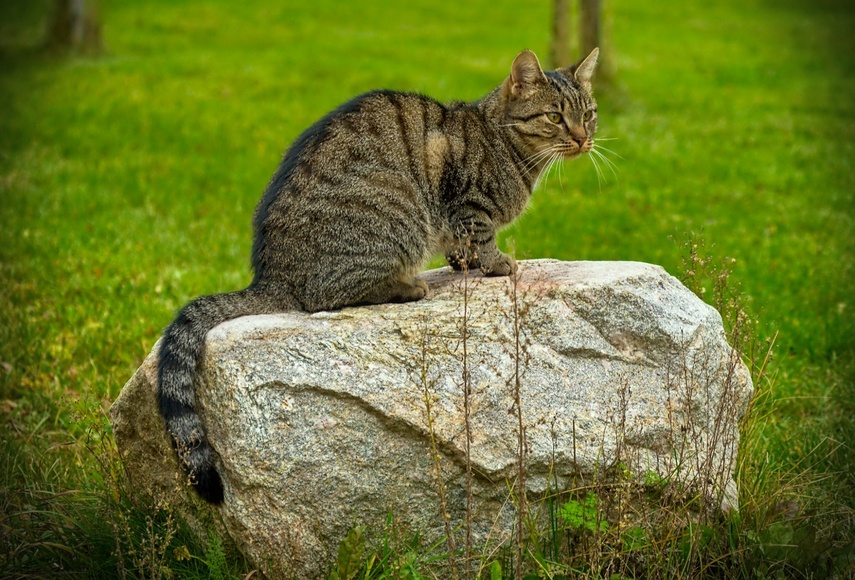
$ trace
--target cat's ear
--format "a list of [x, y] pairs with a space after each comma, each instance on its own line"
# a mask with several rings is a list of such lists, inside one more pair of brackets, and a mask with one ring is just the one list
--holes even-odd
[[539, 83], [546, 82], [546, 78], [542, 70], [539, 62], [533, 51], [525, 50], [517, 56], [513, 62], [510, 76], [508, 80], [508, 87], [511, 94], [515, 97], [524, 97]]
[[599, 52], [599, 48], [594, 48], [588, 56], [573, 67], [573, 77], [584, 87], [590, 89], [592, 79], [597, 64]]

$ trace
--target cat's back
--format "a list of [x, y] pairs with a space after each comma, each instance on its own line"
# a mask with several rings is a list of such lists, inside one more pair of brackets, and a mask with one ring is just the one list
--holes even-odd
[[295, 253], [287, 248], [312, 246], [321, 254], [342, 253], [331, 247], [344, 227], [350, 236], [363, 242], [372, 237], [403, 238], [414, 232], [427, 246], [413, 251], [420, 260], [441, 220], [435, 190], [436, 172], [429, 169], [443, 164], [445, 159], [436, 159], [434, 143], [437, 135], [442, 135], [449, 109], [434, 99], [420, 94], [383, 90], [376, 90], [357, 96], [320, 119], [299, 136], [285, 155], [256, 210], [254, 223], [256, 232], [253, 254], [254, 269], [268, 272], [271, 266], [282, 270], [282, 261]]
[[284, 158], [280, 169], [283, 185], [289, 180], [301, 188], [317, 177], [333, 178], [333, 173], [340, 178], [354, 177], [373, 170], [398, 172], [408, 170], [418, 173], [415, 162], [423, 151], [425, 143], [432, 132], [441, 131], [448, 109], [432, 98], [420, 94], [385, 90], [375, 90], [358, 96], [332, 111], [309, 128], [296, 140]]
[[269, 183], [256, 209], [254, 221], [256, 229], [261, 228], [271, 212], [278, 213], [293, 205], [297, 198], [327, 197], [357, 184], [356, 182], [390, 175], [409, 180], [420, 187], [428, 187], [428, 177], [424, 168], [425, 146], [432, 134], [442, 133], [449, 109], [434, 99], [421, 94], [388, 90], [374, 90], [357, 96], [327, 114], [304, 131], [290, 146]]

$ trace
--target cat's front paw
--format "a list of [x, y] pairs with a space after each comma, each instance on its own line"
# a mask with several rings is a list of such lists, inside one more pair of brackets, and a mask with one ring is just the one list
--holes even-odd
[[501, 253], [496, 260], [491, 265], [482, 264], [481, 269], [484, 275], [489, 276], [506, 276], [513, 275], [516, 271], [516, 261], [511, 257]]
[[465, 269], [469, 271], [476, 270], [481, 268], [481, 261], [476, 257], [472, 257], [467, 260], [463, 253], [459, 251], [455, 251], [446, 254], [446, 259], [449, 265], [456, 271], [463, 271]]

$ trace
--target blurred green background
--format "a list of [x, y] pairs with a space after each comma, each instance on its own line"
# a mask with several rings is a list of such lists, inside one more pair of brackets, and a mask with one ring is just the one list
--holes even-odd
[[[103, 53], [63, 54], [40, 49], [52, 4], [46, 0], [4, 0], [0, 5], [0, 408], [3, 420], [7, 498], [24, 489], [86, 487], [92, 467], [75, 447], [90, 425], [79, 418], [110, 404], [180, 306], [197, 295], [241, 288], [248, 282], [252, 210], [287, 145], [317, 118], [354, 95], [377, 87], [421, 92], [442, 100], [477, 99], [503, 80], [516, 53], [532, 48], [548, 66], [552, 5], [547, 1], [396, 2], [150, 1], [102, 1]], [[781, 472], [817, 476], [809, 496], [830, 506], [836, 542], [850, 538], [855, 492], [853, 419], [855, 208], [855, 10], [845, 1], [752, 0], [633, 2], [607, 1], [605, 47], [615, 78], [598, 88], [600, 133], [619, 171], [599, 177], [588, 158], [565, 163], [535, 194], [528, 213], [504, 233], [499, 246], [513, 247], [517, 258], [551, 257], [569, 260], [638, 260], [657, 263], [680, 277], [685, 240], [705, 240], [707, 254], [717, 259], [735, 258], [733, 276], [763, 339], [778, 336], [765, 400], [769, 410], [758, 434], [768, 458]], [[32, 466], [21, 468], [19, 449], [26, 449]]]

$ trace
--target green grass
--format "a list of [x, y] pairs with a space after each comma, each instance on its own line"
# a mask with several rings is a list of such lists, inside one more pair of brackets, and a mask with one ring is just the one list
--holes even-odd
[[[518, 50], [527, 47], [548, 55], [551, 3], [485, 2], [197, 2], [102, 2], [106, 53], [96, 57], [50, 55], [37, 49], [50, 2], [13, 0], [0, 4], [0, 400], [3, 440], [0, 523], [17, 531], [0, 536], [0, 572], [48, 574], [56, 561], [69, 573], [116, 576], [115, 537], [105, 513], [133, 514], [133, 522], [161, 516], [103, 500], [112, 488], [91, 449], [111, 442], [98, 410], [110, 404], [181, 304], [200, 294], [236, 289], [247, 284], [252, 210], [286, 146], [299, 132], [330, 109], [359, 92], [380, 87], [424, 92], [443, 100], [478, 98], [501, 80]], [[683, 238], [705, 238], [711, 255], [735, 258], [734, 274], [763, 338], [778, 336], [761, 416], [752, 432], [752, 463], [764, 466], [759, 497], [794, 499], [837, 547], [855, 540], [852, 528], [855, 493], [854, 296], [855, 284], [855, 170], [855, 13], [843, 1], [731, 0], [705, 5], [670, 1], [608, 3], [617, 84], [599, 95], [603, 144], [619, 153], [618, 174], [601, 183], [587, 159], [565, 164], [535, 195], [530, 210], [503, 235], [519, 257], [552, 257], [571, 260], [643, 260], [680, 274]]]

